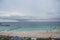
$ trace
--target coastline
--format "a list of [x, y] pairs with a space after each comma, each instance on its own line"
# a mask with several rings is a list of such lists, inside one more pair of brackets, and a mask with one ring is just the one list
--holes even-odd
[[29, 37], [42, 38], [49, 38], [47, 37], [56, 38], [60, 38], [60, 30], [57, 31], [57, 30], [53, 31], [0, 31], [0, 35], [13, 36], [25, 37]]

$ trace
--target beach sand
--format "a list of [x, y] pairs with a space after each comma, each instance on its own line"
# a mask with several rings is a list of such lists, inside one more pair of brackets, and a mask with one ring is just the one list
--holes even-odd
[[50, 38], [48, 37], [55, 38], [60, 38], [60, 31], [49, 31], [51, 32], [45, 31], [0, 31], [0, 35], [4, 35], [8, 36], [6, 35], [10, 36], [14, 36], [25, 37], [29, 37], [42, 38]]

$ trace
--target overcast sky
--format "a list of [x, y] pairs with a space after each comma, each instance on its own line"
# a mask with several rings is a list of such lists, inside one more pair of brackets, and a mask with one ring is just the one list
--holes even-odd
[[18, 20], [23, 19], [30, 19], [31, 20], [32, 18], [33, 21], [37, 19], [38, 22], [38, 18], [40, 21], [41, 19], [44, 20], [50, 21], [48, 20], [55, 21], [53, 20], [58, 21], [60, 20], [60, 0], [0, 0], [0, 21], [3, 20], [4, 21], [5, 20], [9, 20], [14, 21], [12, 20], [18, 21], [15, 19], [20, 19]]

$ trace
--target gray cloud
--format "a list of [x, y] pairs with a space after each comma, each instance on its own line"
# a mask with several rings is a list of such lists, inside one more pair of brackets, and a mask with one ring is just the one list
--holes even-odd
[[58, 0], [0, 0], [0, 16], [1, 18], [0, 19], [9, 19], [10, 21], [10, 19], [14, 20], [19, 19], [17, 20], [26, 19], [32, 19], [30, 20], [34, 19], [32, 20], [38, 19], [36, 20], [40, 19], [39, 20], [43, 19], [44, 20], [60, 20], [60, 1]]

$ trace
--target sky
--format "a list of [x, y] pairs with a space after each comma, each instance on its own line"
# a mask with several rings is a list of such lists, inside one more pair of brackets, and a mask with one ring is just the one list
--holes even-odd
[[15, 21], [13, 22], [22, 21], [60, 21], [60, 0], [0, 0], [0, 22], [5, 22], [3, 21], [7, 22], [11, 22], [12, 20], [12, 22]]

